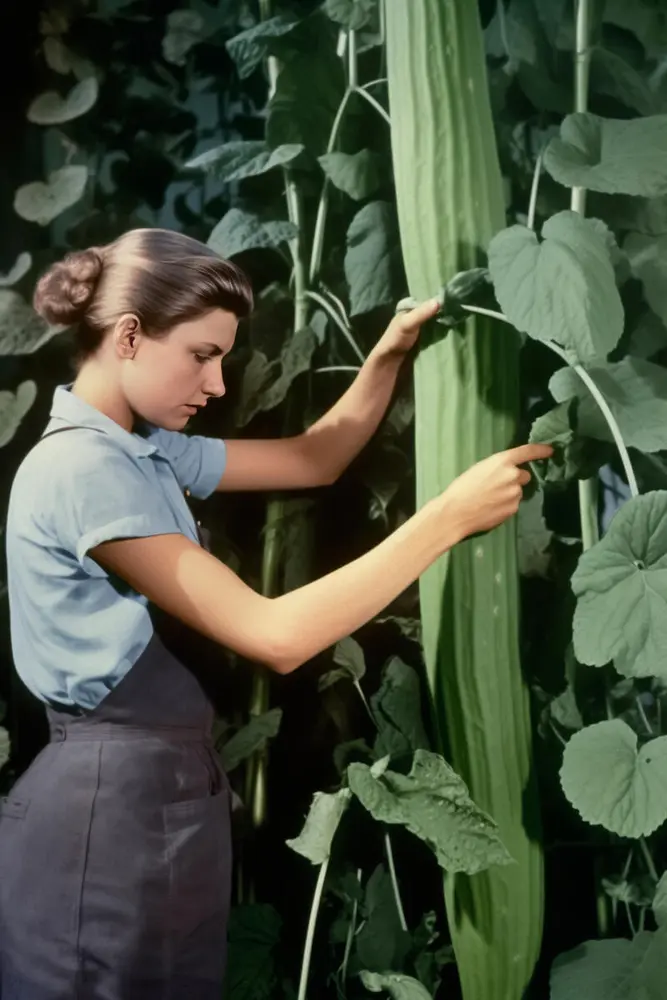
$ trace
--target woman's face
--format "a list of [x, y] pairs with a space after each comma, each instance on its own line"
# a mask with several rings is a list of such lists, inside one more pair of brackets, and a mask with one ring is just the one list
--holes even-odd
[[209, 398], [222, 396], [225, 392], [222, 370], [222, 361], [234, 345], [238, 321], [233, 313], [217, 308], [202, 317], [178, 325], [163, 337], [156, 339], [140, 333], [136, 335], [134, 353], [128, 364], [122, 366], [122, 385], [126, 400], [134, 413], [152, 424], [170, 430], [181, 430], [198, 408], [206, 405]]

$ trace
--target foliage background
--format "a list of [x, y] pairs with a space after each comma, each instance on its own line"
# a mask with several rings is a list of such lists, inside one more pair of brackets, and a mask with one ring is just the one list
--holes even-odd
[[[261, 69], [241, 79], [226, 42], [256, 21], [260, 11], [253, 0], [63, 0], [34, 2], [0, 12], [0, 24], [15, 53], [15, 65], [2, 62], [4, 92], [12, 95], [3, 114], [3, 161], [0, 176], [0, 273], [9, 271], [21, 252], [30, 251], [33, 265], [16, 287], [28, 300], [37, 274], [66, 249], [106, 242], [136, 224], [174, 227], [205, 241], [230, 207], [285, 219], [284, 175], [279, 171], [227, 184], [213, 173], [186, 169], [188, 160], [224, 142], [265, 138], [267, 81]], [[553, 731], [548, 702], [563, 690], [573, 607], [568, 581], [580, 549], [576, 485], [547, 496], [545, 512], [552, 541], [538, 571], [524, 551], [522, 639], [525, 665], [535, 692], [535, 725], [543, 737], [537, 747], [547, 859], [547, 923], [540, 991], [553, 956], [597, 934], [599, 877], [618, 868], [618, 845], [581, 822], [564, 800], [557, 776], [562, 748]], [[243, 838], [243, 863], [252, 868], [255, 898], [274, 905], [283, 925], [279, 977], [295, 981], [313, 884], [310, 867], [284, 845], [298, 831], [314, 790], [336, 785], [335, 747], [363, 735], [370, 740], [368, 720], [350, 685], [318, 690], [318, 678], [332, 666], [330, 651], [272, 688], [272, 704], [283, 710], [281, 732], [271, 744], [268, 821], [259, 833]], [[573, 105], [573, 5], [565, 0], [510, 0], [503, 6], [481, 1], [496, 132], [506, 186], [508, 221], [525, 221], [537, 153]], [[237, 259], [250, 273], [258, 298], [257, 315], [243, 333], [228, 372], [228, 396], [192, 425], [198, 433], [273, 436], [320, 415], [349, 384], [350, 372], [315, 372], [317, 368], [359, 363], [338, 328], [313, 304], [309, 317], [318, 344], [287, 392], [288, 405], [259, 411], [246, 424], [239, 415], [249, 398], [248, 365], [257, 350], [277, 360], [294, 334], [289, 262], [284, 244], [276, 249], [245, 249]], [[410, 383], [406, 372], [397, 406], [375, 439], [337, 484], [311, 498], [307, 534], [291, 537], [286, 584], [300, 578], [302, 553], [310, 576], [319, 576], [366, 550], [412, 512], [414, 489]], [[589, 110], [616, 119], [667, 111], [667, 17], [659, 0], [640, 0], [629, 9], [623, 0], [598, 0]], [[14, 470], [47, 421], [52, 389], [70, 378], [68, 332], [53, 337], [34, 354], [0, 356], [0, 392], [31, 378], [38, 386], [37, 399], [2, 452], [0, 503], [4, 512]], [[228, 495], [208, 501], [201, 513], [213, 532], [215, 549], [255, 587], [261, 584], [266, 498]], [[98, 100], [86, 115], [47, 129], [25, 120], [33, 97], [54, 87], [62, 92], [74, 84], [47, 64], [48, 39], [55, 39], [92, 64], [100, 81]], [[6, 599], [0, 605], [0, 697], [8, 706], [5, 723], [12, 737], [12, 757], [1, 774], [5, 788], [24, 769], [47, 737], [41, 713], [12, 673]], [[421, 671], [416, 634], [417, 601], [414, 587], [389, 611], [394, 620], [373, 623], [356, 635], [365, 652], [368, 690], [377, 690], [387, 657], [397, 655]], [[27, 222], [13, 208], [15, 190], [67, 162], [68, 157], [91, 171], [84, 196], [46, 227]], [[373, 199], [393, 199], [387, 125], [368, 102], [354, 99], [344, 120], [339, 149], [370, 149], [374, 164]], [[442, 916], [437, 866], [406, 837], [397, 836], [397, 859], [411, 927], [430, 909]], [[364, 201], [333, 191], [322, 273], [326, 283], [350, 308], [345, 268], [347, 229]], [[640, 283], [630, 277], [623, 286], [627, 333], [653, 361], [666, 362], [667, 331], [658, 316], [647, 308]], [[531, 342], [522, 351], [522, 428], [526, 436], [533, 420], [553, 404], [544, 387], [558, 364]], [[352, 335], [366, 354], [406, 290], [398, 254], [390, 262], [389, 292], [375, 289], [372, 307], [351, 318]], [[667, 232], [667, 207], [657, 202], [641, 217], [623, 197], [590, 195], [588, 212], [606, 220], [616, 231]], [[221, 655], [221, 715], [237, 725], [244, 721], [251, 693], [250, 674], [232, 657]], [[312, 234], [322, 180], [313, 149], [293, 167], [305, 204], [306, 230]], [[627, 494], [615, 460], [606, 451], [600, 453], [604, 521]], [[538, 221], [569, 205], [568, 192], [543, 174], [537, 205]], [[351, 869], [370, 864], [378, 849], [370, 823], [353, 843], [342, 845]], [[383, 77], [383, 56], [369, 29], [368, 45], [359, 51], [359, 70], [364, 82]], [[643, 488], [664, 488], [667, 479], [661, 453], [651, 461], [636, 458]], [[322, 65], [331, 65], [337, 27], [321, 13], [311, 36], [322, 45]], [[325, 72], [312, 78], [311, 94], [326, 104], [329, 126], [338, 92]], [[300, 140], [316, 144], [323, 129], [318, 114], [302, 104]], [[316, 982], [326, 984], [331, 963], [327, 934], [316, 938]], [[306, 22], [319, 3], [285, 1], [274, 8]], [[173, 13], [188, 9], [192, 34], [174, 28]], [[600, 708], [597, 678], [589, 678], [593, 718]], [[336, 907], [330, 898], [324, 918], [335, 931]], [[390, 216], [385, 240], [398, 242]], [[382, 85], [371, 92], [386, 106]]]

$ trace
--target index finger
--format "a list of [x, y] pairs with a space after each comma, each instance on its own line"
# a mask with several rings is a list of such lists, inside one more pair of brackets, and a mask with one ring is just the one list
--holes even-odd
[[440, 307], [440, 303], [438, 299], [430, 299], [421, 303], [408, 311], [402, 312], [398, 315], [398, 320], [404, 328], [410, 328], [420, 325], [430, 318], [436, 315]]
[[505, 452], [506, 456], [516, 465], [521, 465], [530, 462], [548, 458], [552, 456], [554, 451], [552, 446], [548, 444], [536, 443], [531, 444], [529, 443], [511, 449]]

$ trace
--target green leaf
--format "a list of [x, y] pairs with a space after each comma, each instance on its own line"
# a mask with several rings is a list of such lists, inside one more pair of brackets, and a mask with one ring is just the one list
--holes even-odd
[[80, 80], [94, 75], [94, 67], [89, 61], [79, 56], [67, 48], [60, 37], [53, 35], [48, 35], [43, 42], [43, 49], [45, 60], [49, 68], [62, 75], [67, 75], [72, 73]]
[[27, 220], [45, 226], [81, 199], [84, 193], [88, 178], [88, 170], [87, 166], [73, 165], [61, 168], [51, 173], [46, 184], [42, 182], [32, 182], [19, 188], [16, 192], [14, 200], [14, 209], [18, 215]]
[[230, 913], [228, 935], [228, 959], [225, 980], [224, 1000], [274, 1000], [278, 986], [276, 952], [279, 945], [282, 926], [281, 918], [274, 908], [267, 904], [234, 904]]
[[356, 936], [356, 966], [376, 972], [383, 972], [387, 969], [401, 967], [410, 949], [410, 937], [401, 927], [398, 915], [390, 876], [382, 865], [378, 865], [367, 882], [362, 911], [363, 922]]
[[387, 770], [376, 778], [368, 766], [361, 763], [352, 764], [348, 769], [348, 779], [351, 790], [376, 820], [386, 823], [403, 825], [431, 848], [442, 868], [448, 871], [474, 874], [491, 866], [511, 863], [512, 859], [499, 838], [495, 822], [470, 799], [465, 783], [439, 755], [418, 749], [408, 776]]
[[548, 443], [553, 446], [554, 454], [548, 460], [530, 463], [539, 482], [545, 487], [566, 485], [572, 478], [583, 479], [591, 478], [608, 460], [608, 451], [610, 446], [598, 444], [592, 439], [582, 436], [579, 432], [578, 407], [580, 402], [576, 399], [572, 399], [559, 405], [536, 419], [532, 426], [529, 438], [531, 443]]
[[489, 247], [489, 268], [498, 301], [505, 315], [517, 329], [540, 341], [554, 341], [571, 350], [581, 361], [591, 361], [605, 357], [616, 345], [623, 331], [623, 308], [616, 284], [608, 243], [599, 220], [588, 220], [571, 211], [563, 211], [551, 217], [543, 226], [541, 244], [531, 229], [516, 225], [502, 231], [493, 238]]
[[235, 421], [239, 427], [245, 426], [262, 408], [263, 394], [271, 381], [274, 370], [279, 367], [279, 361], [269, 362], [265, 354], [255, 349], [244, 369], [240, 389], [240, 398], [235, 417]]
[[275, 220], [264, 221], [254, 214], [238, 208], [232, 208], [223, 217], [213, 230], [207, 244], [223, 257], [229, 258], [246, 250], [260, 248], [276, 248], [299, 235], [297, 227], [289, 221]]
[[358, 683], [365, 676], [366, 666], [363, 650], [359, 643], [351, 637], [346, 637], [336, 644], [333, 658], [338, 668], [330, 671], [319, 677], [318, 690], [322, 691], [342, 679], [351, 680]]
[[266, 136], [267, 144], [274, 149], [285, 144], [300, 144], [316, 156], [324, 153], [327, 149], [334, 120], [345, 92], [345, 80], [342, 62], [327, 38], [318, 34], [307, 49], [300, 51], [283, 66], [278, 77], [275, 91], [269, 103]]
[[348, 788], [343, 788], [334, 793], [316, 792], [303, 828], [298, 837], [286, 841], [287, 845], [316, 865], [322, 865], [330, 856], [333, 839], [341, 819], [349, 804], [352, 795]]
[[361, 971], [361, 978], [363, 985], [372, 993], [386, 992], [392, 1000], [432, 1000], [431, 995], [419, 981], [408, 976], [397, 973], [387, 973], [383, 974]]
[[90, 111], [97, 101], [99, 90], [97, 78], [92, 76], [78, 82], [64, 99], [55, 91], [46, 92], [37, 97], [30, 105], [27, 114], [28, 120], [36, 124], [48, 126], [64, 123], [80, 117]]
[[221, 762], [225, 771], [230, 772], [242, 762], [264, 747], [268, 739], [275, 737], [279, 730], [282, 719], [282, 709], [274, 708], [260, 715], [252, 716], [248, 724], [233, 735], [220, 749]]
[[[667, 369], [641, 358], [627, 357], [619, 362], [587, 368], [589, 374], [601, 392], [617, 422], [625, 444], [648, 453], [660, 451], [667, 448]], [[582, 435], [604, 441], [613, 441], [612, 435], [599, 407], [588, 389], [573, 369], [566, 367], [556, 372], [550, 380], [549, 389], [556, 400], [562, 403], [576, 397], [579, 401], [577, 412], [578, 429]]]
[[652, 197], [667, 194], [667, 114], [627, 120], [605, 119], [589, 113], [576, 113], [566, 117], [561, 125], [560, 138], [552, 139], [545, 153], [544, 166], [555, 180], [568, 187], [582, 186], [594, 191]]
[[603, 539], [582, 555], [570, 584], [577, 599], [573, 627], [574, 649], [578, 662], [594, 666], [602, 666], [613, 660], [617, 671], [626, 677], [667, 676], [664, 651], [667, 647], [667, 492], [655, 491], [628, 501], [615, 514]]
[[378, 0], [325, 0], [324, 7], [326, 13], [335, 22], [342, 25], [345, 29], [356, 31], [366, 26], [371, 20]]
[[[245, 426], [259, 411], [269, 411], [284, 401], [292, 384], [297, 377], [310, 369], [313, 354], [317, 347], [317, 336], [307, 327], [288, 338], [284, 344], [279, 362], [274, 362], [269, 366], [264, 356], [259, 351], [260, 360], [255, 363], [258, 371], [251, 376], [259, 392], [254, 396], [245, 396], [245, 373], [244, 376], [244, 388], [241, 405], [237, 411], [236, 421], [239, 426]], [[272, 381], [269, 377], [279, 363], [281, 373]], [[259, 368], [263, 363], [264, 369]]]
[[592, 52], [590, 72], [590, 86], [592, 92], [608, 95], [627, 107], [634, 109], [643, 115], [649, 116], [659, 109], [656, 99], [647, 82], [634, 68], [619, 55], [606, 49], [595, 47]]
[[646, 309], [639, 317], [632, 331], [628, 345], [628, 353], [633, 356], [645, 359], [650, 359], [667, 348], [667, 325], [656, 316], [650, 309]]
[[654, 942], [654, 935], [643, 931], [632, 940], [620, 939], [587, 942], [558, 957], [552, 966], [550, 1000], [660, 1000], [665, 995], [641, 992], [644, 961]]
[[577, 704], [575, 692], [571, 684], [568, 684], [565, 690], [551, 701], [549, 708], [550, 713], [554, 721], [566, 729], [575, 731], [582, 729], [584, 725], [582, 716]]
[[56, 334], [62, 331], [64, 327], [52, 327], [39, 317], [18, 293], [10, 289], [0, 289], [0, 356], [30, 354], [36, 351]]
[[326, 175], [333, 185], [355, 200], [361, 201], [374, 194], [380, 184], [380, 158], [370, 150], [365, 149], [353, 154], [348, 154], [340, 152], [332, 152], [319, 157], [318, 159]]
[[364, 206], [355, 216], [347, 232], [347, 250], [344, 261], [345, 273], [350, 290], [351, 316], [368, 312], [391, 301], [393, 297], [393, 284], [392, 280], [393, 258], [399, 245], [392, 208], [388, 202], [376, 201]]
[[572, 736], [565, 747], [560, 775], [564, 794], [586, 822], [600, 826], [620, 836], [636, 838], [650, 835], [667, 820], [667, 737], [652, 739], [637, 750], [637, 736], [627, 724], [618, 718], [588, 726]]
[[652, 907], [657, 924], [661, 927], [667, 927], [667, 872], [665, 872], [660, 879], [656, 888], [653, 900]]
[[30, 270], [32, 266], [32, 255], [28, 252], [22, 252], [17, 258], [13, 266], [7, 274], [0, 274], [0, 289], [10, 287], [18, 283]]
[[186, 66], [186, 57], [193, 47], [202, 40], [206, 32], [206, 27], [204, 19], [198, 12], [188, 9], [178, 9], [171, 12], [167, 18], [167, 30], [162, 40], [162, 54], [166, 61], [175, 65]]
[[554, 533], [547, 529], [543, 514], [544, 494], [538, 491], [528, 500], [523, 501], [520, 505], [518, 513], [517, 536], [519, 572], [525, 576], [546, 576], [548, 571], [551, 558], [549, 550]]
[[32, 380], [21, 383], [15, 393], [5, 390], [0, 391], [0, 447], [9, 443], [18, 429], [23, 418], [33, 405], [37, 395], [37, 384]]
[[394, 655], [389, 661], [384, 671], [381, 687], [371, 700], [372, 711], [378, 728], [378, 734], [374, 748], [376, 756], [382, 757], [386, 755], [401, 756], [417, 750], [428, 750], [429, 742], [422, 719], [420, 682], [417, 672]]
[[629, 259], [632, 273], [642, 284], [646, 301], [655, 313], [667, 324], [667, 234], [657, 237], [635, 233], [630, 233], [624, 243], [624, 249]]
[[270, 150], [263, 141], [232, 141], [216, 147], [196, 157], [184, 165], [189, 169], [204, 169], [223, 182], [228, 183], [263, 174], [292, 162], [302, 153], [304, 146], [297, 144], [280, 146], [274, 150]]
[[240, 78], [244, 79], [251, 75], [261, 62], [267, 52], [271, 40], [291, 32], [295, 25], [299, 23], [297, 19], [291, 15], [282, 14], [260, 22], [252, 27], [245, 30], [226, 42], [226, 47], [237, 68]]

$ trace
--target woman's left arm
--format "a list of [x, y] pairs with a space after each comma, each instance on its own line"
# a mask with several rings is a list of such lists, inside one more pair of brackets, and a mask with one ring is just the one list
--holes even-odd
[[422, 324], [437, 313], [438, 301], [429, 301], [414, 309], [395, 317], [362, 366], [350, 387], [336, 403], [304, 433], [290, 438], [262, 440], [226, 440], [227, 456], [225, 470], [217, 487], [219, 491], [300, 489], [330, 484], [334, 482], [361, 451], [376, 431], [391, 402], [402, 363], [417, 340]]

